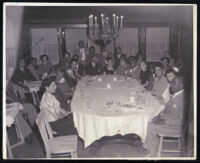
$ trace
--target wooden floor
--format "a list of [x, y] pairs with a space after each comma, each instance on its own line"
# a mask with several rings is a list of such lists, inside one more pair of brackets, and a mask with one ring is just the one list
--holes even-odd
[[[85, 149], [84, 149], [83, 145], [83, 141], [79, 138], [78, 145], [78, 157], [81, 158], [130, 158], [147, 157], [142, 153], [138, 152], [136, 146], [122, 143], [110, 144], [106, 144], [102, 146], [101, 147], [97, 152], [92, 154], [91, 151], [91, 146]], [[41, 138], [39, 134], [37, 128], [30, 136], [31, 142], [27, 143], [27, 142], [17, 147], [12, 150], [14, 158], [18, 159], [19, 158], [25, 159], [38, 158], [45, 158], [45, 154], [44, 149]], [[179, 157], [180, 155], [179, 153], [171, 155], [173, 154], [165, 153], [167, 154], [162, 154], [161, 157]], [[172, 143], [174, 144], [165, 144], [165, 148], [173, 148], [176, 144]], [[12, 142], [16, 137], [15, 132], [11, 133], [10, 132], [11, 137], [8, 139], [12, 139]]]

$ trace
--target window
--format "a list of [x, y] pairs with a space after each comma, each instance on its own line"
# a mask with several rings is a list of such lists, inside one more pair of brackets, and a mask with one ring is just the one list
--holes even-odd
[[32, 57], [36, 57], [39, 64], [40, 59], [40, 55], [45, 54], [46, 54], [49, 56], [49, 60], [54, 64], [57, 64], [59, 61], [58, 41], [57, 33], [57, 29], [55, 28], [33, 28], [32, 30], [31, 28], [32, 42]]

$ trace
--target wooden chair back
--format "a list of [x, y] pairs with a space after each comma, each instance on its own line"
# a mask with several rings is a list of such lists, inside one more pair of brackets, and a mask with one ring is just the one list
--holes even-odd
[[36, 123], [39, 129], [44, 145], [46, 152], [46, 156], [49, 157], [50, 155], [49, 142], [48, 144], [49, 139], [52, 139], [53, 137], [52, 131], [50, 126], [48, 122], [44, 119], [46, 119], [45, 111], [41, 110], [39, 114], [38, 115], [37, 120], [36, 118]]

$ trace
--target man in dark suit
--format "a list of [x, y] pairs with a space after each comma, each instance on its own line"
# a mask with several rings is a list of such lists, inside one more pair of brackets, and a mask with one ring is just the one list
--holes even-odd
[[116, 68], [120, 65], [120, 58], [122, 57], [126, 57], [126, 55], [122, 53], [121, 49], [122, 48], [118, 46], [117, 48], [116, 46], [116, 57], [115, 55], [116, 60], [115, 64]]
[[102, 69], [99, 63], [98, 62], [98, 57], [95, 55], [93, 55], [92, 58], [92, 62], [86, 66], [86, 74], [89, 75], [93, 76], [98, 75], [100, 75], [102, 73]]
[[[77, 71], [79, 75], [84, 76], [85, 74], [85, 65], [79, 62], [78, 61], [77, 67]], [[79, 56], [75, 54], [72, 58], [73, 59], [77, 59], [75, 60], [79, 61]]]
[[144, 144], [144, 148], [150, 151], [150, 156], [154, 158], [157, 154], [157, 152], [159, 141], [158, 133], [167, 134], [172, 134], [176, 135], [181, 133], [183, 126], [183, 121], [184, 101], [184, 86], [183, 77], [181, 76], [176, 76], [170, 84], [170, 92], [172, 95], [164, 110], [157, 116], [153, 118], [153, 120], [148, 124], [147, 135]]
[[103, 67], [106, 67], [107, 66], [106, 61], [107, 58], [110, 57], [112, 58], [114, 65], [115, 63], [115, 59], [114, 55], [110, 50], [109, 52], [106, 48], [106, 46], [102, 46], [101, 48], [101, 52], [98, 56], [99, 60], [99, 64]]

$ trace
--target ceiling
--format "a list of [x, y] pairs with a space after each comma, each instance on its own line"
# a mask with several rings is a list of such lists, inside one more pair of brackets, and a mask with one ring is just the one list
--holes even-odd
[[182, 6], [69, 6], [42, 6], [44, 7], [38, 6], [24, 7], [24, 13], [25, 22], [30, 23], [72, 23], [85, 24], [87, 21], [89, 14], [100, 16], [101, 12], [109, 16], [111, 16], [114, 12], [118, 15], [124, 15], [124, 22], [147, 21], [175, 21], [183, 24], [187, 24], [191, 23], [192, 17], [192, 6]]

